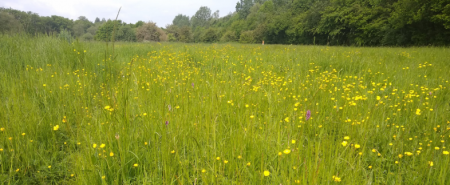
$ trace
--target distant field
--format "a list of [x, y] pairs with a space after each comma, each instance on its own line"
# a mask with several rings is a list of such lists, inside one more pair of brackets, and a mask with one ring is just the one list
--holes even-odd
[[147, 43], [115, 43], [115, 47], [98, 42], [86, 43], [78, 42], [70, 43], [49, 37], [8, 36], [0, 34], [0, 184], [306, 184], [450, 184], [450, 160], [450, 48], [373, 48], [273, 45]]

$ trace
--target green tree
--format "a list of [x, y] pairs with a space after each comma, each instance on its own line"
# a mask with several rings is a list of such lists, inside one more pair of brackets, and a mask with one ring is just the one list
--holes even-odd
[[207, 27], [209, 26], [208, 23], [211, 18], [211, 12], [210, 8], [206, 7], [207, 6], [202, 6], [195, 14], [192, 18], [191, 22], [194, 30], [198, 27]]
[[186, 16], [182, 14], [179, 14], [173, 19], [172, 24], [178, 27], [186, 26], [190, 26], [190, 23], [189, 16]]

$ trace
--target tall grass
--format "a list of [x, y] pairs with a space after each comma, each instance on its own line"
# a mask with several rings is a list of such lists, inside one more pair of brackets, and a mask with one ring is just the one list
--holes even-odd
[[[449, 120], [449, 52], [447, 48], [369, 48], [267, 45], [148, 43], [115, 43], [114, 56], [108, 53], [104, 43], [69, 42], [46, 36], [32, 37], [24, 35], [0, 35], [0, 128], [0, 181], [5, 184], [256, 184], [327, 184], [332, 183], [355, 184], [447, 184], [449, 180]], [[309, 109], [312, 118], [306, 120], [306, 113]]]

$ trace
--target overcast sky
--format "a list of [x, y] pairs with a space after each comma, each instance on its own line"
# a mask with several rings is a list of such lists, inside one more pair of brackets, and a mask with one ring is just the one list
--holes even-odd
[[168, 24], [171, 24], [174, 17], [179, 14], [183, 14], [192, 17], [201, 6], [206, 6], [210, 8], [212, 12], [219, 10], [221, 17], [235, 11], [235, 7], [238, 0], [228, 0], [224, 1], [218, 0], [135, 0], [74, 0], [70, 1], [62, 0], [0, 0], [0, 7], [9, 8], [25, 11], [30, 11], [37, 13], [41, 16], [47, 16], [56, 15], [75, 20], [80, 16], [86, 16], [92, 23], [96, 17], [108, 19], [115, 19], [118, 9], [122, 7], [119, 17], [121, 20], [127, 23], [135, 23], [140, 20], [145, 22], [150, 21], [156, 22], [159, 27], [164, 27]]

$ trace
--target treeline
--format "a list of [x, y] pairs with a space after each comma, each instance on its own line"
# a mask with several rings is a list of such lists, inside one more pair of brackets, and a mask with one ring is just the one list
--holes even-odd
[[127, 24], [121, 21], [116, 22], [98, 18], [92, 23], [83, 16], [74, 21], [59, 16], [41, 17], [34, 13], [10, 9], [0, 8], [0, 32], [19, 30], [32, 34], [39, 33], [57, 33], [62, 37], [71, 37], [86, 40], [99, 40], [106, 41], [110, 40], [114, 27], [116, 28], [115, 40], [124, 41], [163, 41], [186, 42], [226, 42], [259, 43], [263, 40], [270, 44], [309, 44], [332, 45], [383, 46], [440, 45], [450, 45], [450, 0], [324, 0], [240, 0], [236, 5], [236, 11], [220, 18], [219, 11], [212, 12], [209, 7], [202, 7], [191, 17], [180, 14], [175, 17], [170, 25], [166, 25], [165, 28], [159, 27], [154, 23], [140, 21], [134, 24]]

